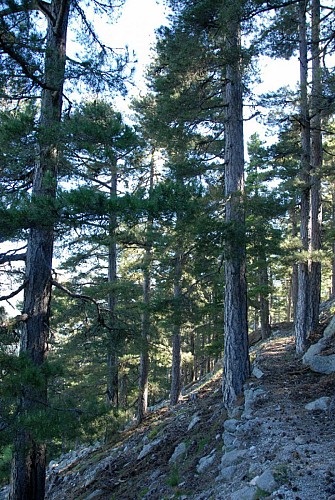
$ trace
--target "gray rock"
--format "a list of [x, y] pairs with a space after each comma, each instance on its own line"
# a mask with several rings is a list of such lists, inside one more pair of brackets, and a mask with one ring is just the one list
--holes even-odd
[[256, 377], [258, 379], [262, 378], [264, 376], [264, 372], [256, 366], [254, 366], [252, 372], [252, 376]]
[[294, 441], [295, 441], [295, 443], [299, 445], [303, 445], [306, 444], [306, 440], [307, 441], [305, 437], [303, 436], [297, 436]]
[[235, 449], [224, 454], [221, 460], [221, 467], [223, 468], [240, 463], [243, 459], [247, 453], [246, 450]]
[[335, 315], [334, 315], [331, 320], [330, 322], [325, 329], [324, 332], [323, 336], [327, 338], [330, 338], [334, 336], [335, 334]]
[[196, 469], [198, 473], [201, 473], [206, 469], [211, 466], [215, 459], [215, 449], [213, 449], [210, 454], [200, 459]]
[[244, 411], [242, 415], [242, 417], [247, 419], [251, 418], [252, 414], [253, 408], [256, 402], [257, 401], [264, 397], [266, 393], [263, 389], [258, 388], [254, 389], [255, 388], [251, 388], [249, 389], [245, 389], [244, 393], [245, 399]]
[[102, 491], [104, 490], [99, 490], [101, 489], [94, 491], [86, 497], [84, 497], [84, 500], [92, 500], [98, 497], [105, 492]]
[[226, 467], [222, 468], [220, 472], [220, 476], [218, 477], [218, 481], [222, 480], [223, 481], [231, 481], [235, 474], [237, 470], [237, 467], [234, 465], [233, 465]]
[[328, 348], [333, 340], [335, 335], [335, 315], [325, 330], [322, 338], [315, 344], [311, 345], [304, 355], [302, 359], [303, 363], [308, 366], [314, 371], [318, 373], [329, 374], [335, 372], [335, 354], [327, 355], [323, 355], [321, 354], [324, 350]]
[[257, 491], [256, 487], [251, 486], [247, 486], [231, 494], [231, 500], [255, 500], [256, 496], [256, 491]]
[[139, 460], [143, 458], [150, 453], [152, 449], [156, 446], [161, 443], [162, 439], [161, 438], [157, 438], [148, 444], [145, 445], [139, 455], [137, 459]]
[[235, 434], [230, 433], [226, 431], [225, 431], [223, 435], [223, 441], [226, 448], [228, 448], [232, 449], [237, 448], [241, 445], [241, 441], [237, 438]]
[[262, 490], [268, 493], [272, 493], [277, 487], [278, 486], [275, 480], [272, 472], [271, 469], [267, 469], [257, 478], [256, 483], [256, 485]]
[[187, 430], [188, 432], [196, 426], [194, 425], [197, 425], [201, 420], [200, 416], [197, 414], [195, 414], [192, 419], [189, 425]]
[[317, 410], [328, 411], [329, 404], [331, 399], [330, 397], [322, 397], [305, 405], [305, 409], [312, 411]]
[[238, 423], [239, 425], [239, 420], [235, 419], [229, 419], [224, 422], [224, 429], [230, 433], [234, 433], [236, 430]]
[[185, 454], [186, 450], [186, 444], [183, 442], [182, 442], [178, 444], [169, 460], [169, 463], [172, 464], [178, 461], [178, 460], [181, 456]]

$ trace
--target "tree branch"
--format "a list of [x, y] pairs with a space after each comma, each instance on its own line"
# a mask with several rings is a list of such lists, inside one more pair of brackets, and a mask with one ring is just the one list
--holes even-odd
[[15, 255], [0, 254], [0, 265], [5, 263], [9, 263], [15, 261], [25, 261], [26, 259], [26, 254], [13, 254]]
[[0, 296], [0, 301], [8, 300], [9, 299], [15, 296], [21, 292], [25, 287], [27, 283], [27, 281], [24, 281], [22, 285], [16, 290], [12, 292], [8, 295], [4, 296]]
[[97, 310], [99, 322], [103, 321], [102, 320], [101, 312], [100, 307], [97, 301], [91, 297], [86, 295], [75, 293], [71, 291], [65, 287], [55, 280], [51, 280], [51, 284], [72, 298], [78, 299], [82, 300], [86, 302], [90, 302], [94, 304]]

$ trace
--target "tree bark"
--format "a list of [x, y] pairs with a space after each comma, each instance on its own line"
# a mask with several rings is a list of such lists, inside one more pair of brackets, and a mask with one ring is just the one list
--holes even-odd
[[[117, 306], [116, 295], [117, 269], [117, 253], [116, 236], [117, 218], [115, 214], [111, 214], [109, 222], [109, 241], [108, 264], [108, 281], [110, 288], [108, 295], [109, 321], [109, 325], [110, 329], [108, 333], [107, 356], [107, 402], [113, 407], [118, 408], [119, 404], [119, 381], [118, 354], [119, 342], [116, 321], [116, 304]], [[111, 171], [111, 178], [110, 197], [115, 200], [117, 197], [117, 170], [116, 165], [113, 165]]]
[[[20, 350], [20, 355], [26, 355], [34, 368], [41, 368], [47, 356], [50, 318], [51, 279], [54, 236], [55, 204], [58, 168], [61, 152], [59, 140], [59, 127], [61, 115], [66, 56], [66, 39], [69, 10], [69, 0], [53, 0], [50, 9], [52, 15], [48, 20], [48, 24], [44, 71], [46, 87], [42, 92], [40, 120], [39, 151], [39, 158], [35, 168], [32, 196], [32, 202], [43, 206], [44, 211], [35, 227], [30, 230], [28, 241], [26, 260], [26, 286], [24, 296], [23, 314], [27, 315], [27, 320], [23, 323]], [[16, 437], [14, 445], [10, 496], [10, 500], [43, 499], [45, 494], [46, 447], [23, 424]], [[20, 402], [20, 412], [22, 416], [42, 412], [47, 402], [47, 382], [41, 371], [39, 383], [34, 385], [25, 381]]]
[[266, 255], [263, 255], [259, 272], [260, 284], [263, 290], [260, 295], [260, 313], [261, 333], [262, 339], [268, 339], [271, 333], [270, 320], [270, 312], [268, 295], [269, 285], [268, 271], [266, 259]]
[[[148, 401], [148, 389], [149, 367], [149, 340], [151, 321], [149, 308], [150, 304], [151, 280], [152, 243], [151, 238], [151, 233], [153, 225], [153, 220], [152, 216], [148, 216], [148, 230], [149, 234], [146, 238], [146, 246], [144, 259], [143, 276], [143, 302], [144, 308], [141, 319], [142, 325], [142, 330], [141, 334], [142, 338], [142, 343], [140, 357], [139, 388], [138, 404], [137, 419], [139, 423], [142, 421], [147, 411]], [[155, 167], [154, 160], [154, 154], [152, 154], [150, 169], [150, 179], [149, 196], [152, 196], [154, 184]]]
[[320, 57], [320, 0], [312, 0], [312, 42], [311, 46], [312, 62], [312, 82], [311, 105], [311, 190], [310, 213], [310, 252], [311, 256], [310, 265], [310, 333], [316, 332], [319, 322], [319, 310], [321, 291], [321, 264], [318, 253], [321, 249], [321, 197], [320, 193], [321, 189], [322, 151], [321, 117], [322, 101], [322, 91]]
[[308, 94], [307, 90], [308, 68], [307, 36], [306, 31], [306, 1], [302, 0], [299, 6], [299, 43], [300, 65], [300, 112], [301, 134], [301, 169], [300, 173], [301, 185], [301, 211], [300, 232], [302, 256], [298, 266], [298, 296], [296, 309], [295, 326], [296, 348], [297, 354], [303, 354], [307, 348], [308, 344], [307, 340], [308, 336], [310, 321], [310, 303], [309, 299], [310, 295], [310, 286], [308, 260], [309, 240], [310, 179], [310, 121], [308, 107]]
[[232, 233], [225, 243], [225, 310], [224, 327], [225, 341], [224, 348], [223, 397], [224, 405], [228, 408], [232, 406], [238, 397], [243, 391], [243, 386], [250, 372], [248, 349], [247, 298], [245, 268], [246, 264], [245, 247], [245, 221], [243, 196], [244, 190], [244, 152], [243, 129], [243, 107], [240, 28], [238, 12], [234, 11], [230, 22], [226, 24], [226, 47], [228, 58], [226, 73], [226, 104], [227, 108], [225, 126], [225, 187], [226, 209], [226, 224]]
[[172, 351], [172, 359], [171, 382], [170, 405], [177, 405], [181, 390], [181, 302], [181, 284], [180, 284], [182, 273], [182, 254], [180, 250], [177, 250], [175, 254], [174, 286], [174, 291], [173, 296], [174, 300], [173, 321]]

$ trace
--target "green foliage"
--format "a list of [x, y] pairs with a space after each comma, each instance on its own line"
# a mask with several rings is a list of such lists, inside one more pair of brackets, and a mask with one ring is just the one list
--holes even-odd
[[8, 481], [10, 474], [10, 470], [12, 455], [12, 447], [9, 445], [2, 448], [0, 446], [0, 486], [8, 483]]

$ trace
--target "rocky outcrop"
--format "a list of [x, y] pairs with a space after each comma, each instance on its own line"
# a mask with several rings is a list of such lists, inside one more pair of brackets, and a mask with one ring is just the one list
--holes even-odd
[[325, 374], [335, 373], [335, 316], [334, 316], [325, 330], [322, 338], [315, 344], [311, 345], [303, 357], [303, 363], [315, 372]]

